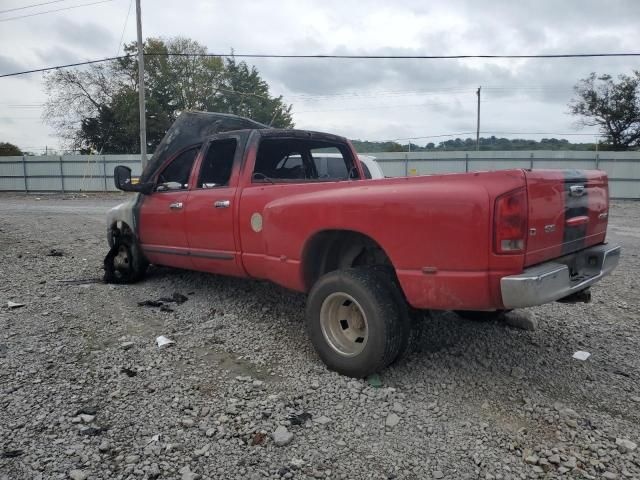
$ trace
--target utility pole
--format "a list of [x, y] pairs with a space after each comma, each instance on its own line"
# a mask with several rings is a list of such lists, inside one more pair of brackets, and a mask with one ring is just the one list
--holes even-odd
[[476, 151], [479, 151], [479, 143], [480, 121], [480, 106], [481, 90], [481, 86], [479, 86], [476, 93], [477, 95], [477, 125], [476, 146]]
[[141, 161], [142, 171], [146, 167], [147, 161], [146, 122], [145, 94], [144, 81], [144, 59], [142, 33], [141, 20], [141, 0], [136, 0], [137, 32], [138, 64], [139, 63], [138, 73], [139, 77], [139, 112], [140, 134]]

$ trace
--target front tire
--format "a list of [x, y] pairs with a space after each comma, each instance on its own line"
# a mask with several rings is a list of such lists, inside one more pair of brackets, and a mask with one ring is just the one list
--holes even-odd
[[137, 243], [129, 237], [117, 238], [116, 244], [111, 249], [104, 260], [104, 279], [106, 283], [124, 284], [133, 283], [141, 280], [145, 276], [149, 265], [142, 253]]
[[407, 342], [408, 329], [406, 318], [396, 300], [392, 285], [389, 284], [387, 276], [373, 268], [352, 268], [330, 272], [320, 278], [310, 291], [307, 302], [306, 317], [307, 329], [312, 343], [316, 351], [328, 368], [344, 375], [361, 378], [382, 370], [395, 360]]

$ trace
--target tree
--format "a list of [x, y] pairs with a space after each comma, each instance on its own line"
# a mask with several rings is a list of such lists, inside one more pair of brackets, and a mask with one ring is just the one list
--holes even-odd
[[292, 105], [286, 106], [281, 96], [277, 97], [270, 97], [268, 84], [262, 79], [254, 66], [249, 67], [244, 61], [238, 63], [232, 56], [226, 60], [225, 69], [219, 89], [221, 94], [211, 99], [208, 107], [213, 110], [231, 113], [251, 118], [257, 121], [279, 128], [289, 128], [293, 126], [291, 111]]
[[580, 117], [579, 123], [584, 126], [598, 126], [606, 141], [613, 149], [622, 150], [636, 147], [640, 147], [640, 71], [634, 71], [633, 75], [620, 75], [617, 82], [609, 75], [597, 76], [594, 72], [588, 77], [579, 81], [574, 88], [576, 96], [569, 104], [570, 113]]
[[[232, 57], [225, 62], [219, 57], [206, 57], [207, 49], [194, 40], [180, 37], [167, 40], [150, 38], [144, 43], [147, 138], [149, 150], [153, 151], [180, 112], [187, 110], [205, 110], [239, 114], [267, 124], [280, 127], [292, 127], [291, 106], [286, 106], [281, 97], [271, 97], [268, 85], [260, 76], [258, 71], [244, 62], [236, 63]], [[86, 152], [135, 153], [140, 152], [137, 71], [137, 46], [135, 42], [125, 46], [127, 57], [81, 70], [77, 69], [56, 71], [44, 77], [48, 97], [43, 117], [71, 147]]]
[[22, 156], [23, 152], [16, 145], [6, 142], [0, 142], [0, 156]]

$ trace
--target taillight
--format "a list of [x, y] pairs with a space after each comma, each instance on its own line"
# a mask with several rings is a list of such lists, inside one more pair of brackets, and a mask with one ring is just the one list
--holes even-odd
[[528, 216], [528, 211], [526, 190], [523, 188], [505, 194], [497, 198], [495, 205], [494, 228], [494, 244], [495, 252], [499, 254], [509, 254], [522, 253], [525, 251], [526, 243]]

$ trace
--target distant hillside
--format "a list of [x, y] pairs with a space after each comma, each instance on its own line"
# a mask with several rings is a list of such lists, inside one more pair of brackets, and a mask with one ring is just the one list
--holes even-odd
[[[594, 143], [572, 143], [565, 139], [545, 138], [541, 140], [513, 139], [492, 137], [480, 137], [480, 150], [485, 151], [530, 150], [570, 150], [592, 151], [596, 148]], [[465, 151], [471, 151], [476, 149], [476, 139], [469, 138], [463, 139], [457, 138], [437, 143], [429, 143], [422, 146], [412, 143], [410, 151], [444, 151], [448, 150]], [[405, 152], [409, 150], [409, 145], [395, 142], [376, 142], [356, 140], [351, 140], [357, 151], [362, 153], [375, 152]], [[606, 146], [601, 144], [600, 149], [605, 150]]]

